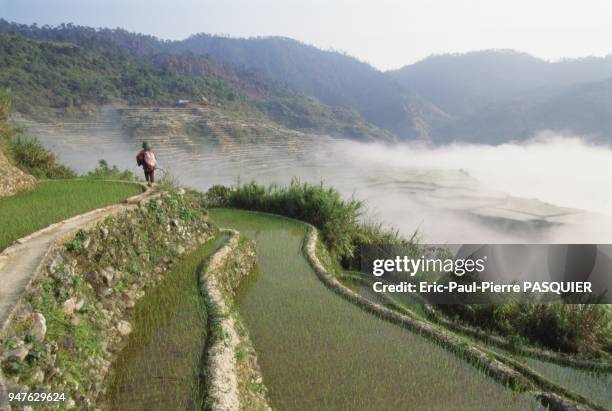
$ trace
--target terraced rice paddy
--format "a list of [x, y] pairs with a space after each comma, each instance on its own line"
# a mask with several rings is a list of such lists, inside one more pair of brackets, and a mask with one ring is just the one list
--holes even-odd
[[240, 287], [237, 299], [239, 311], [245, 321], [256, 349], [273, 409], [469, 409], [473, 410], [510, 409], [540, 409], [539, 404], [531, 398], [517, 393], [497, 383], [467, 363], [422, 337], [380, 319], [335, 295], [318, 280], [302, 254], [305, 225], [295, 221], [268, 215], [229, 210], [212, 210], [211, 219], [220, 226], [237, 229], [257, 242], [258, 273]]
[[578, 369], [544, 361], [526, 356], [516, 355], [498, 347], [490, 346], [487, 348], [513, 358], [523, 363], [531, 368], [538, 373], [552, 382], [590, 399], [595, 403], [607, 409], [612, 409], [612, 374]]
[[525, 357], [519, 357], [518, 359], [525, 363], [530, 367], [553, 382], [584, 396], [591, 399], [596, 403], [608, 409], [612, 409], [612, 374], [595, 373], [589, 371], [576, 369], [542, 361], [541, 360]]
[[49, 225], [85, 212], [113, 204], [140, 193], [143, 189], [139, 184], [83, 179], [70, 179], [38, 182], [32, 190], [19, 193], [13, 196], [0, 199], [0, 251], [17, 239], [32, 233]]
[[203, 399], [203, 389], [200, 377], [207, 334], [207, 313], [206, 306], [199, 290], [197, 277], [207, 257], [226, 241], [228, 237], [220, 235], [186, 257], [175, 266], [155, 289], [147, 291], [146, 295], [136, 304], [133, 323], [134, 331], [130, 335], [126, 346], [121, 352], [112, 367], [109, 379], [109, 390], [104, 402], [108, 408], [126, 410], [202, 409]]
[[[553, 382], [576, 393], [584, 396], [592, 400], [596, 403], [606, 408], [612, 408], [612, 374], [598, 373], [577, 369], [523, 356], [516, 356], [508, 351], [494, 346], [490, 346], [482, 342], [466, 336], [465, 338], [477, 344], [481, 344], [492, 350], [511, 357], [523, 363]], [[381, 278], [374, 279], [359, 273], [346, 272], [338, 276], [339, 281], [369, 300], [386, 306], [401, 312], [406, 313], [402, 308], [407, 308], [410, 312], [425, 318], [426, 313], [418, 302], [410, 294], [398, 293], [373, 293], [371, 286], [374, 281], [381, 281]]]

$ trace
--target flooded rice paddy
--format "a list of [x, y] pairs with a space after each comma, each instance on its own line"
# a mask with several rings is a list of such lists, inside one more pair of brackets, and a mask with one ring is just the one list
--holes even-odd
[[166, 410], [171, 409], [194, 410], [202, 409], [204, 397], [204, 382], [201, 378], [207, 334], [207, 308], [199, 290], [198, 277], [205, 261], [213, 252], [227, 240], [227, 236], [219, 235], [180, 261], [154, 289], [148, 290], [144, 297], [136, 303], [133, 319], [133, 331], [112, 366], [108, 383], [109, 389], [104, 399], [105, 408], [121, 410]]
[[[94, 168], [100, 158], [139, 174], [134, 158], [143, 139], [152, 143], [161, 166], [157, 177], [169, 176], [202, 191], [215, 184], [229, 184], [254, 179], [260, 182], [286, 184], [293, 178], [336, 186], [344, 195], [366, 200], [369, 209], [364, 219], [373, 218], [398, 228], [406, 237], [418, 230], [424, 243], [466, 243], [611, 242], [612, 226], [607, 218], [589, 209], [589, 192], [578, 171], [561, 181], [542, 167], [541, 182], [533, 176], [534, 187], [543, 187], [538, 196], [523, 187], [534, 168], [515, 162], [504, 162], [504, 151], [456, 147], [443, 151], [411, 145], [387, 146], [359, 143], [283, 130], [262, 137], [258, 143], [234, 141], [215, 125], [199, 135], [179, 133], [147, 124], [151, 109], [108, 109], [94, 121], [47, 124], [22, 121], [30, 133], [80, 173]], [[461, 359], [417, 335], [379, 319], [334, 295], [319, 282], [301, 253], [304, 225], [284, 219], [230, 211], [214, 211], [212, 215], [221, 226], [236, 228], [257, 241], [258, 271], [239, 288], [238, 305], [256, 347], [273, 408], [284, 409], [540, 409], [538, 402], [498, 384]], [[205, 328], [175, 329], [166, 321], [173, 318], [182, 324], [202, 323], [206, 318], [182, 306], [187, 302], [177, 299], [149, 320], [146, 311], [166, 298], [162, 287], [137, 306], [136, 331], [114, 368], [126, 371], [115, 375], [108, 398], [119, 404], [135, 403], [153, 408], [178, 401], [182, 409], [197, 407], [202, 398], [198, 378]], [[532, 367], [554, 381], [609, 407], [609, 384], [598, 376], [524, 359]], [[593, 195], [595, 211], [612, 204], [609, 190], [603, 188]], [[161, 109], [162, 116], [194, 117], [193, 112], [177, 109]], [[125, 128], [125, 117], [143, 129], [136, 133]], [[549, 181], [561, 182], [567, 195], [561, 197]], [[342, 280], [356, 289], [362, 287], [348, 276]], [[512, 147], [507, 152], [516, 156], [524, 147]], [[492, 156], [482, 162], [474, 152]], [[185, 332], [187, 336], [178, 340], [170, 336]], [[399, 301], [416, 308], [415, 301]], [[179, 373], [173, 364], [183, 364]], [[192, 300], [191, 309], [200, 303]]]
[[500, 385], [466, 362], [428, 340], [376, 317], [336, 295], [320, 282], [301, 253], [306, 226], [295, 221], [277, 217], [233, 210], [212, 210], [211, 219], [220, 226], [234, 228], [257, 242], [258, 273], [241, 285], [237, 296], [238, 310], [244, 319], [255, 347], [273, 408], [286, 409], [466, 409], [480, 410], [501, 409], [540, 409], [536, 401]]

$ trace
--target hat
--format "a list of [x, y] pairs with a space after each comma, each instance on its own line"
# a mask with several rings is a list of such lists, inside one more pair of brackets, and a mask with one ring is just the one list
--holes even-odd
[[142, 146], [143, 149], [149, 149], [150, 147], [149, 143], [145, 141], [143, 141]]

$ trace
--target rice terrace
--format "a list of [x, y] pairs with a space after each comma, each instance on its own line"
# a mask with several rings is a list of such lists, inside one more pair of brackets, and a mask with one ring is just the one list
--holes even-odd
[[[543, 5], [519, 0], [501, 8], [503, 0], [464, 5], [459, 2], [326, 2], [325, 8], [300, 0], [287, 1], [291, 7], [239, 0], [212, 4], [134, 0], [113, 4], [75, 1], [0, 2], [0, 411], [61, 410], [477, 410], [612, 411], [612, 226], [610, 178], [612, 174], [612, 58], [591, 33], [610, 39], [608, 7], [590, 0], [574, 5]], [[535, 54], [493, 47], [512, 43]], [[569, 39], [560, 28], [565, 24], [577, 38]], [[360, 53], [358, 59], [336, 46]]]

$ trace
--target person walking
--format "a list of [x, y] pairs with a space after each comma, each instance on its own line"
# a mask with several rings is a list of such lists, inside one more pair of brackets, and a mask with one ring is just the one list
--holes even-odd
[[142, 144], [142, 150], [138, 154], [136, 158], [138, 166], [142, 166], [144, 171], [145, 179], [150, 188], [154, 183], [154, 173], [157, 166], [157, 161], [155, 155], [148, 142], [144, 141]]

